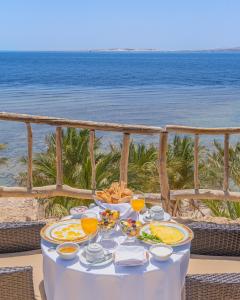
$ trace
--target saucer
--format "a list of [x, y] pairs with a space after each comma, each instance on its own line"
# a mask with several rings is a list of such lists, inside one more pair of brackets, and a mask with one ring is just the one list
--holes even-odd
[[[151, 218], [149, 213], [147, 212], [142, 215], [144, 223], [145, 222], [150, 222], [154, 220]], [[171, 215], [165, 212], [164, 213], [163, 219], [159, 220], [155, 220], [157, 221], [161, 221], [159, 222], [164, 221], [170, 221], [171, 219]]]
[[[85, 249], [82, 249], [79, 253], [79, 259], [81, 263], [87, 267], [103, 267], [108, 264], [112, 262], [113, 260], [113, 256], [111, 253], [111, 256], [106, 259], [102, 261], [93, 263], [88, 261], [87, 260], [85, 254]], [[105, 256], [109, 254], [110, 253], [106, 250], [104, 250], [104, 254]]]

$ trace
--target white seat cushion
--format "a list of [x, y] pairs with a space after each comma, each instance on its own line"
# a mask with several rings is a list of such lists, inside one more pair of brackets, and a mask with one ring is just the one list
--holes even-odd
[[188, 274], [203, 274], [222, 273], [239, 273], [240, 271], [240, 257], [231, 257], [221, 256], [191, 255], [190, 261], [189, 263]]
[[5, 254], [0, 254], [0, 267], [5, 267], [26, 266], [32, 266], [33, 270], [33, 275], [34, 289], [36, 300], [46, 300], [46, 298], [44, 290], [43, 280], [42, 261], [42, 257], [41, 250], [36, 250], [32, 251], [22, 252], [17, 253]]

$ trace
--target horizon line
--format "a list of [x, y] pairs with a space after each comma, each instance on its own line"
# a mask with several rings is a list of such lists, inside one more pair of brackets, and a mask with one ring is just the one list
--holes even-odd
[[134, 48], [126, 47], [124, 48], [91, 48], [71, 50], [72, 49], [64, 50], [58, 49], [54, 50], [46, 49], [38, 50], [28, 49], [14, 50], [4, 49], [0, 49], [0, 52], [195, 52], [216, 51], [240, 51], [240, 47], [213, 48], [199, 49], [192, 49], [172, 50], [165, 50], [157, 48]]

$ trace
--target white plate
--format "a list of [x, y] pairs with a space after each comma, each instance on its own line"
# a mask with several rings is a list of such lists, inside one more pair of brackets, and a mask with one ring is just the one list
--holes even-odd
[[[184, 238], [180, 241], [176, 243], [168, 244], [169, 245], [173, 247], [178, 246], [180, 246], [188, 243], [192, 240], [194, 236], [192, 230], [186, 226], [182, 224], [170, 222], [166, 222], [164, 221], [162, 222], [156, 222], [160, 225], [168, 227], [172, 227], [176, 228], [184, 234]], [[143, 226], [140, 231], [140, 236], [143, 231], [150, 234], [151, 232], [149, 226], [149, 224], [147, 224]], [[141, 241], [146, 244], [152, 245], [156, 244], [156, 243], [146, 240], [147, 241], [143, 240]]]
[[[74, 225], [76, 224], [78, 228], [77, 229], [75, 228], [71, 229], [74, 233], [78, 234], [80, 239], [87, 237], [83, 230], [80, 224], [79, 225], [80, 221], [77, 223], [75, 223], [75, 222], [71, 224], [67, 223], [68, 224], [64, 223], [60, 224], [57, 226], [56, 226], [50, 230], [50, 236], [54, 239], [62, 241], [66, 241], [68, 239], [67, 236], [67, 231], [65, 233], [64, 230], [70, 230], [68, 228], [69, 225]], [[58, 231], [62, 231], [63, 236], [64, 236], [63, 238], [59, 238], [59, 236], [57, 234]], [[73, 241], [75, 240], [73, 239], [72, 239]]]
[[[84, 255], [85, 249], [81, 249], [79, 253], [79, 259], [81, 263], [87, 267], [103, 267], [108, 264], [112, 262], [113, 260], [113, 255], [111, 255], [111, 257], [104, 261], [97, 263], [92, 263], [86, 260], [85, 253]], [[108, 253], [105, 249], [105, 256]]]
[[[52, 231], [59, 227], [60, 227], [72, 224], [79, 224], [79, 219], [68, 219], [70, 220], [65, 220], [57, 222], [52, 224], [48, 224], [42, 228], [41, 233], [40, 233], [42, 238], [47, 241], [57, 245], [58, 244], [60, 244], [64, 242], [67, 242], [67, 240], [57, 240], [52, 233]], [[73, 240], [69, 240], [69, 242], [83, 243], [84, 242], [88, 240], [88, 236], [85, 235], [85, 237]], [[95, 236], [97, 233], [96, 231], [96, 233]]]

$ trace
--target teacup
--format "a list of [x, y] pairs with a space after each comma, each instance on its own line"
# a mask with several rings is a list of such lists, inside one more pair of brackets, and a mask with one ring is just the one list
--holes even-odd
[[153, 220], [163, 220], [164, 218], [164, 211], [162, 207], [157, 205], [153, 206], [152, 206], [150, 210], [150, 215]]
[[92, 243], [87, 246], [86, 245], [85, 252], [86, 260], [90, 262], [95, 262], [95, 261], [103, 259], [105, 254], [104, 255], [104, 250], [102, 246], [98, 243]]

